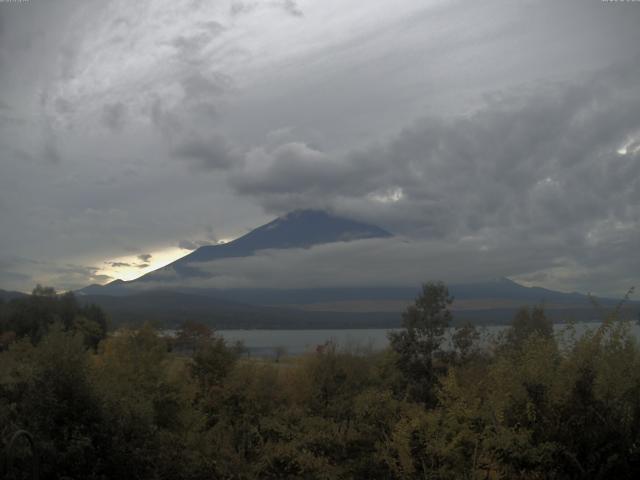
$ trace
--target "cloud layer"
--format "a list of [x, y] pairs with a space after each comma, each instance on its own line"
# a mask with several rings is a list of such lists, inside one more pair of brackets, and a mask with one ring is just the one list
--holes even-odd
[[[493, 0], [475, 3], [434, 0], [344, 2], [339, 0], [183, 2], [164, 1], [46, 2], [0, 2], [0, 287], [28, 290], [38, 281], [73, 289], [118, 273], [103, 267], [144, 252], [186, 251], [216, 238], [232, 239], [286, 211], [302, 207], [325, 208], [365, 220], [405, 236], [431, 252], [434, 245], [476, 245], [490, 252], [505, 251], [515, 266], [533, 251], [538, 261], [500, 273], [548, 286], [616, 293], [637, 282], [640, 126], [639, 76], [640, 8], [631, 2], [552, 2]], [[136, 262], [153, 266], [161, 254]]]

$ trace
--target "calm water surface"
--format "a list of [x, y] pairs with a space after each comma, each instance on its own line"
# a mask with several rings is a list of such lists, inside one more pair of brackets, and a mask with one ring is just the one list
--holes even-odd
[[[288, 355], [297, 355], [315, 351], [316, 347], [330, 341], [335, 342], [339, 347], [378, 350], [384, 349], [388, 344], [387, 333], [394, 329], [324, 329], [320, 330], [219, 330], [218, 334], [222, 335], [230, 344], [241, 340], [250, 355], [255, 356], [274, 356], [277, 349], [283, 349]], [[480, 327], [482, 342], [487, 343], [507, 327], [503, 326]], [[579, 336], [588, 330], [597, 328], [600, 323], [581, 323], [574, 326], [575, 333]], [[559, 324], [554, 326], [557, 334], [561, 339], [568, 339], [570, 335], [566, 325]], [[636, 338], [640, 338], [640, 325], [634, 324], [630, 327]], [[447, 338], [444, 345], [449, 344], [450, 340]]]

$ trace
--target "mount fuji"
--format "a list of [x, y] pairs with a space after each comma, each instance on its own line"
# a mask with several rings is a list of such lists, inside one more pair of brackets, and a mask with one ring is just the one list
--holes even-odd
[[[218, 328], [331, 328], [397, 326], [400, 321], [400, 314], [418, 293], [419, 285], [379, 287], [355, 286], [348, 287], [328, 286], [320, 288], [285, 288], [270, 284], [241, 288], [213, 288], [206, 285], [207, 275], [201, 267], [229, 259], [245, 259], [250, 262], [264, 251], [291, 251], [316, 247], [322, 245], [394, 237], [391, 233], [379, 227], [319, 210], [297, 210], [277, 218], [228, 243], [201, 247], [168, 265], [131, 281], [117, 280], [105, 285], [91, 285], [77, 291], [82, 300], [103, 306], [116, 323], [135, 323], [150, 320], [169, 326], [177, 324], [186, 319], [204, 321]], [[592, 320], [596, 315], [588, 297], [578, 293], [564, 293], [537, 287], [525, 287], [507, 278], [499, 278], [479, 282], [448, 286], [454, 297], [454, 319], [479, 323], [504, 323], [509, 321], [517, 309], [523, 305], [544, 304], [547, 312], [555, 320]], [[603, 306], [615, 306], [615, 300], [601, 300]], [[632, 303], [633, 309], [639, 309], [637, 301]]]

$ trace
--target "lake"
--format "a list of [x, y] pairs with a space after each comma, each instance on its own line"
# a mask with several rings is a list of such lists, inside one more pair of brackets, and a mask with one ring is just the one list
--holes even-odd
[[[276, 349], [282, 349], [289, 355], [298, 355], [315, 351], [316, 347], [330, 341], [334, 341], [339, 347], [356, 348], [366, 348], [374, 350], [381, 350], [387, 347], [388, 343], [387, 333], [395, 329], [332, 329], [310, 330], [222, 330], [216, 331], [229, 343], [242, 341], [250, 356], [267, 357], [275, 356]], [[479, 328], [483, 343], [487, 343], [507, 327], [503, 326], [488, 326]], [[596, 322], [592, 323], [579, 323], [574, 325], [575, 333], [579, 336], [588, 330], [597, 328], [600, 324]], [[562, 338], [568, 337], [567, 325], [557, 323], [554, 327], [556, 334]], [[640, 325], [636, 323], [630, 326], [636, 338], [640, 338]], [[450, 344], [449, 336], [454, 329], [450, 329], [445, 340], [445, 346]]]

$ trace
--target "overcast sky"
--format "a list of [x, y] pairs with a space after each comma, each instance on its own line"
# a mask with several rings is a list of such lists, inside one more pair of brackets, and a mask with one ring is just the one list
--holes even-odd
[[[234, 238], [284, 212], [301, 207], [325, 208], [384, 227], [401, 237], [402, 249], [369, 242], [357, 250], [364, 264], [369, 251], [381, 271], [419, 259], [427, 277], [467, 276], [507, 275], [526, 284], [618, 295], [640, 280], [640, 2], [489, 0], [483, 1], [389, 0], [169, 0], [31, 0], [0, 3], [0, 289], [29, 290], [38, 282], [65, 289], [139, 275], [184, 254], [196, 246]], [[319, 260], [335, 277], [354, 251], [315, 250], [306, 261], [295, 251], [289, 257], [295, 267]], [[417, 281], [420, 272], [411, 272], [406, 281]], [[394, 283], [403, 281], [394, 270]]]

